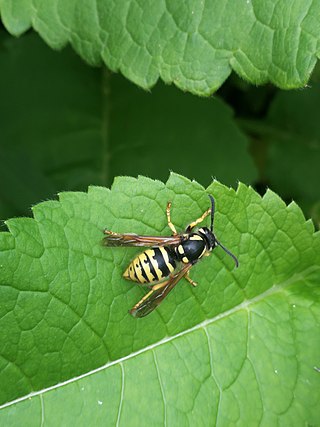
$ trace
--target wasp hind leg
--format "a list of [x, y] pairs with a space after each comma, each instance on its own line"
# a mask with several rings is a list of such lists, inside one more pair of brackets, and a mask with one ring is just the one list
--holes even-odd
[[172, 203], [170, 202], [167, 203], [166, 212], [168, 225], [172, 232], [173, 236], [177, 235], [178, 234], [175, 227], [171, 221], [171, 212], [170, 214]]
[[[147, 298], [151, 293], [166, 286], [169, 281], [170, 280], [167, 280], [154, 285], [152, 286], [151, 284], [151, 290], [143, 299], [143, 300]], [[190, 271], [188, 270], [183, 277], [194, 287], [198, 286], [198, 283], [191, 279], [189, 275], [190, 273]]]
[[142, 284], [144, 285], [150, 289], [150, 291], [146, 296], [151, 293], [159, 289], [163, 288], [167, 284], [169, 280], [165, 280], [165, 281], [158, 283], [154, 284], [150, 283], [146, 283]]
[[155, 291], [162, 288], [167, 285], [170, 279], [166, 280], [157, 284], [153, 285], [152, 287], [152, 291]]
[[160, 289], [164, 287], [168, 284], [169, 280], [166, 280], [166, 281], [156, 284], [152, 286], [150, 291], [144, 295], [142, 299], [137, 302], [132, 308], [130, 311], [131, 312], [135, 310], [140, 306], [144, 303], [143, 302], [147, 300], [155, 291]]
[[206, 217], [210, 215], [211, 211], [211, 208], [208, 208], [203, 214], [203, 215], [188, 225], [185, 231], [188, 233], [196, 226], [203, 221]]

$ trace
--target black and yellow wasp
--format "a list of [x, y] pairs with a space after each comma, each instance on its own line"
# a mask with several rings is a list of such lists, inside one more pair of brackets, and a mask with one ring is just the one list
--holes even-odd
[[[110, 247], [121, 246], [134, 246], [151, 247], [135, 257], [123, 274], [124, 278], [149, 286], [151, 289], [129, 312], [135, 317], [144, 317], [155, 309], [175, 286], [183, 277], [194, 286], [198, 285], [189, 277], [190, 268], [195, 264], [204, 256], [208, 256], [215, 247], [219, 246], [234, 259], [237, 268], [239, 264], [238, 259], [232, 253], [217, 240], [213, 232], [213, 228], [215, 204], [213, 196], [209, 195], [211, 202], [211, 207], [199, 218], [187, 226], [184, 233], [177, 233], [175, 226], [172, 224], [170, 212], [171, 208], [171, 202], [167, 203], [166, 213], [167, 217], [168, 225], [172, 232], [172, 236], [141, 236], [133, 233], [121, 234], [108, 230], [104, 230], [105, 236], [103, 240], [103, 244]], [[207, 217], [211, 212], [211, 224], [210, 229], [206, 227], [202, 227], [193, 232], [191, 231]]]

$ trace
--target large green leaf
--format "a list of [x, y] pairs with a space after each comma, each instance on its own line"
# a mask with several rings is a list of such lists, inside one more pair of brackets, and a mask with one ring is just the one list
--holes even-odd
[[204, 184], [209, 184], [211, 175], [231, 186], [239, 180], [248, 184], [253, 183], [256, 177], [256, 172], [247, 150], [248, 141], [236, 126], [231, 109], [222, 101], [216, 98], [201, 99], [160, 84], [150, 93], [142, 91], [119, 76], [88, 67], [69, 49], [60, 54], [52, 51], [33, 33], [18, 40], [2, 36], [4, 50], [0, 51], [0, 116], [1, 138], [0, 163], [0, 182], [6, 182], [0, 188], [0, 217], [20, 215], [32, 204], [51, 197], [60, 190], [86, 190], [89, 184], [111, 186], [114, 176], [142, 174], [165, 181], [170, 169], [191, 177]]
[[[33, 208], [34, 218], [18, 218], [7, 221], [10, 232], [0, 234], [0, 295], [1, 403], [35, 394], [33, 398], [11, 404], [0, 411], [0, 422], [4, 425], [24, 425], [45, 422], [49, 425], [103, 425], [226, 425], [316, 425], [320, 417], [320, 378], [318, 370], [320, 357], [320, 290], [320, 238], [295, 204], [286, 205], [270, 190], [262, 198], [250, 188], [240, 184], [236, 192], [215, 181], [205, 190], [198, 184], [173, 173], [166, 184], [146, 178], [118, 178], [110, 189], [92, 186], [87, 193], [61, 193], [58, 201], [41, 203]], [[126, 311], [140, 298], [143, 290], [121, 279], [121, 274], [137, 249], [107, 248], [100, 245], [104, 226], [116, 231], [165, 235], [169, 233], [164, 212], [167, 200], [173, 201], [173, 221], [180, 230], [205, 210], [209, 203], [206, 193], [214, 194], [217, 205], [215, 231], [219, 239], [239, 257], [240, 267], [236, 270], [232, 260], [220, 248], [193, 268], [192, 276], [200, 285], [194, 289], [183, 280], [155, 312], [142, 319], [133, 319]]]
[[307, 81], [319, 54], [320, 3], [303, 0], [287, 0], [266, 2], [241, 0], [233, 1], [219, 0], [179, 2], [175, 1], [157, 2], [142, 1], [130, 2], [126, 0], [106, 1], [71, 0], [65, 1], [17, 0], [0, 0], [0, 9], [3, 23], [11, 34], [19, 35], [32, 26], [50, 46], [59, 50], [69, 42], [84, 59], [92, 64], [98, 64], [102, 61], [112, 70], [119, 70], [131, 80], [146, 88], [153, 86], [160, 76], [166, 82], [174, 82], [178, 87], [197, 94], [208, 95], [221, 86], [233, 69], [241, 76], [253, 83], [260, 84], [270, 81], [283, 88], [302, 86]]

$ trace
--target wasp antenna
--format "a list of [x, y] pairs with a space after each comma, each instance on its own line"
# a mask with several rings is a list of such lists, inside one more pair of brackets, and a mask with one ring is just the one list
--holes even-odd
[[213, 231], [214, 216], [215, 208], [215, 203], [214, 199], [212, 195], [208, 195], [211, 201], [211, 225], [210, 230]]
[[232, 253], [222, 244], [218, 241], [216, 240], [217, 245], [219, 245], [226, 253], [232, 257], [235, 263], [236, 267], [240, 266], [239, 265], [239, 262], [236, 256]]

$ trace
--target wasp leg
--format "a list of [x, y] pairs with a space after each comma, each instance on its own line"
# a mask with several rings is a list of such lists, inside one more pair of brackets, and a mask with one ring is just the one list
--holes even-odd
[[110, 230], [104, 229], [103, 232], [104, 234], [112, 236], [118, 236], [121, 234], [112, 231]]
[[189, 275], [190, 271], [187, 271], [187, 272], [183, 277], [194, 287], [198, 286], [198, 283], [197, 283], [191, 279]]
[[168, 280], [165, 281], [152, 286], [152, 291], [154, 291], [162, 288], [167, 285], [167, 283], [170, 281]]
[[170, 228], [174, 236], [178, 234], [175, 227], [171, 221], [171, 214], [170, 216], [171, 204], [172, 206], [171, 202], [168, 202], [167, 204], [166, 211], [167, 219], [169, 228]]
[[168, 280], [165, 281], [160, 283], [152, 286], [151, 290], [146, 294], [144, 295], [142, 299], [138, 301], [132, 309], [133, 310], [134, 310], [142, 304], [145, 300], [151, 296], [154, 292], [155, 291], [162, 288], [168, 284]]
[[186, 231], [186, 233], [189, 233], [193, 228], [204, 220], [211, 212], [211, 208], [208, 208], [203, 214], [203, 215], [187, 226]]
[[168, 282], [168, 280], [166, 280], [166, 281], [154, 284], [150, 283], [144, 283], [142, 284], [147, 287], [152, 291], [147, 294], [149, 294], [154, 291], [160, 289], [165, 286]]
[[136, 303], [132, 308], [131, 311], [134, 310], [142, 304], [154, 291], [152, 290], [150, 291], [146, 294], [145, 294], [143, 298]]

